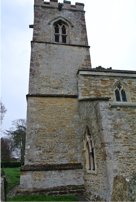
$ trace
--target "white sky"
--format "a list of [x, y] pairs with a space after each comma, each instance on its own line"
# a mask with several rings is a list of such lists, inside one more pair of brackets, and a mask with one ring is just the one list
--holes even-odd
[[[1, 0], [1, 76], [1, 95], [3, 103], [8, 110], [4, 118], [2, 129], [3, 130], [9, 129], [12, 125], [12, 121], [21, 118], [26, 118], [26, 109], [27, 105], [26, 100], [26, 95], [28, 92], [29, 66], [30, 62], [30, 42], [32, 39], [32, 33], [33, 29], [29, 29], [29, 24], [33, 24], [33, 0]], [[72, 5], [76, 2], [80, 2], [85, 4], [88, 39], [89, 41], [92, 65], [93, 68], [100, 65], [106, 68], [111, 67], [114, 69], [127, 70], [136, 70], [136, 0], [80, 0], [76, 1], [72, 0]]]

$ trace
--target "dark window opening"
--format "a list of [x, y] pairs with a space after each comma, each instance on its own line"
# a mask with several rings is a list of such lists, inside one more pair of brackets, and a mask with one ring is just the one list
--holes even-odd
[[120, 91], [121, 87], [121, 86], [119, 85], [117, 86]]
[[55, 27], [55, 33], [59, 33], [59, 30], [58, 23]]
[[95, 166], [94, 157], [94, 148], [92, 148], [92, 157], [93, 161], [92, 164], [93, 162], [92, 170], [95, 170]]
[[62, 36], [62, 43], [66, 43], [66, 36]]
[[87, 169], [91, 170], [91, 157], [89, 147], [88, 143], [87, 142], [87, 147], [88, 153], [89, 163], [88, 161], [89, 165], [88, 164], [89, 168]]
[[121, 91], [122, 99], [124, 102], [127, 102], [126, 94], [124, 90]]
[[59, 19], [58, 23], [61, 27], [62, 24], [62, 21], [60, 20]]
[[66, 29], [64, 25], [62, 27], [62, 34], [66, 34]]
[[120, 94], [118, 90], [116, 90], [115, 93], [116, 97], [116, 101], [121, 101], [120, 96]]
[[59, 42], [59, 35], [55, 35], [55, 42]]

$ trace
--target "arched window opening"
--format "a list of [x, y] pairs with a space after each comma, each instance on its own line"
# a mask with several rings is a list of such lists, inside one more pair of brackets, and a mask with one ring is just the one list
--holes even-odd
[[126, 91], [125, 93], [124, 87], [120, 84], [119, 83], [116, 87], [115, 93], [116, 101], [123, 102], [127, 102]]
[[121, 91], [122, 96], [122, 100], [125, 102], [127, 102], [126, 94], [124, 90]]
[[118, 90], [116, 88], [115, 93], [116, 97], [116, 101], [121, 101], [120, 96], [120, 94]]
[[54, 24], [54, 30], [55, 42], [66, 43], [67, 43], [67, 25], [61, 20], [60, 20]]
[[66, 34], [66, 29], [64, 25], [62, 27], [62, 34]]
[[55, 29], [55, 34], [59, 33], [59, 28], [58, 24], [56, 24]]
[[94, 144], [92, 138], [92, 137], [89, 132], [89, 130], [87, 130], [86, 133], [84, 143], [85, 150], [86, 162], [86, 167], [87, 171], [95, 171], [96, 167], [95, 169], [95, 151]]

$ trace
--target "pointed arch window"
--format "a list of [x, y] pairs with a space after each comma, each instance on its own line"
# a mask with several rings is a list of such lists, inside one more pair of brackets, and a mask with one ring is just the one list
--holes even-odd
[[66, 43], [67, 43], [67, 32], [68, 26], [65, 24], [67, 23], [65, 23], [61, 20], [57, 21], [54, 25], [54, 34], [55, 42]]
[[116, 101], [119, 102], [127, 102], [127, 98], [125, 89], [124, 89], [123, 85], [119, 84], [118, 84], [115, 89], [115, 93]]
[[85, 152], [86, 164], [85, 166], [88, 173], [89, 171], [91, 172], [95, 172], [96, 170], [95, 156], [95, 152], [94, 143], [92, 137], [91, 133], [90, 135], [88, 128], [85, 134], [84, 141], [84, 148]]

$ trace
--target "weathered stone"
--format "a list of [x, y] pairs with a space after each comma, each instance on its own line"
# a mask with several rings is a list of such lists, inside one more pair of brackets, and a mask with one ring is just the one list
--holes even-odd
[[5, 176], [5, 173], [3, 169], [1, 167], [1, 176]]
[[5, 178], [3, 177], [1, 177], [1, 201], [5, 201], [5, 189], [4, 184]]
[[130, 187], [130, 196], [132, 201], [136, 201], [136, 171], [135, 173], [134, 171], [133, 176], [129, 183]]
[[112, 190], [113, 190], [112, 192], [111, 201], [130, 201], [129, 193], [130, 189], [129, 182], [127, 182], [125, 178], [122, 176], [116, 176], [113, 181], [113, 185]]
[[67, 185], [65, 186], [59, 186], [47, 188], [25, 188], [21, 189], [23, 188], [17, 190], [17, 195], [29, 195], [39, 193], [37, 194], [53, 195], [59, 195], [73, 193], [73, 194], [78, 193], [83, 193], [85, 188], [84, 185]]

